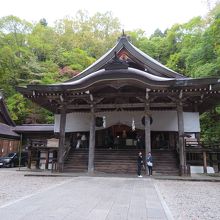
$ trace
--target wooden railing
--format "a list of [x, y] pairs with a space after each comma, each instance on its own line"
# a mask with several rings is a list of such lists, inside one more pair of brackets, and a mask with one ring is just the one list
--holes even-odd
[[186, 140], [185, 143], [185, 149], [186, 159], [186, 163], [192, 165], [199, 165], [203, 166], [204, 170], [204, 173], [207, 173], [207, 166], [212, 166], [217, 165], [218, 172], [220, 172], [220, 143], [211, 143], [203, 142], [195, 140], [189, 140], [191, 141]]

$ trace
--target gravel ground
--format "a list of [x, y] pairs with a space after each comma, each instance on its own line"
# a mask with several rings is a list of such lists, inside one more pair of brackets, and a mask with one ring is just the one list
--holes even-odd
[[175, 220], [208, 220], [212, 219], [215, 220], [220, 219], [220, 183], [216, 182], [191, 182], [163, 180], [155, 180], [155, 182], [158, 187], [160, 192], [161, 192], [162, 196], [170, 210]]
[[[162, 196], [170, 210], [175, 220], [209, 220], [211, 219], [215, 220], [220, 219], [220, 183], [208, 182], [195, 182], [167, 180], [154, 180], [154, 182], [157, 186]], [[16, 168], [11, 169], [0, 168], [0, 207], [8, 203], [21, 198], [54, 186], [62, 183], [69, 180], [72, 177], [23, 177], [28, 172], [20, 171], [16, 171]]]
[[23, 175], [28, 173], [27, 172], [21, 171], [17, 171], [16, 172], [17, 168], [0, 168], [0, 207], [5, 204], [7, 204], [7, 203], [38, 192], [55, 185], [63, 182], [69, 180], [69, 178], [67, 177], [26, 177]]

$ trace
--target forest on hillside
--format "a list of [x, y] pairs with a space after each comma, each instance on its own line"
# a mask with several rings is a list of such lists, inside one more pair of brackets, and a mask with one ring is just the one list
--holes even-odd
[[[47, 84], [64, 81], [74, 76], [87, 67], [114, 46], [119, 36], [121, 36], [122, 26], [118, 18], [112, 16], [111, 12], [100, 13], [90, 16], [84, 11], [79, 11], [74, 18], [67, 17], [61, 20], [57, 20], [53, 26], [48, 25], [46, 19], [42, 18], [38, 23], [32, 23], [14, 16], [9, 16], [0, 18], [0, 87], [3, 90], [7, 105], [13, 120], [18, 124], [27, 123], [53, 123], [53, 115], [50, 113], [24, 98], [15, 90], [16, 86], [20, 86], [30, 84]], [[206, 17], [195, 17], [186, 23], [182, 24], [175, 24], [170, 28], [163, 32], [158, 29], [149, 37], [146, 36], [144, 31], [140, 29], [125, 32], [130, 38], [132, 43], [141, 50], [168, 67], [180, 73], [194, 78], [205, 77], [220, 77], [220, 3], [216, 7], [209, 12]], [[201, 117], [202, 136], [203, 140], [211, 140], [215, 141], [220, 139], [220, 107], [216, 107], [208, 112], [204, 113]]]

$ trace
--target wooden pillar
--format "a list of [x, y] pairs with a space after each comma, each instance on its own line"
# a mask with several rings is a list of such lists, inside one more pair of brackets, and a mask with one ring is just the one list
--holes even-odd
[[65, 134], [66, 118], [66, 106], [64, 106], [61, 108], [60, 117], [60, 125], [59, 136], [59, 140], [58, 157], [58, 170], [59, 172], [63, 172], [64, 159], [63, 154], [64, 154], [65, 142]]
[[89, 174], [93, 174], [94, 172], [94, 163], [95, 147], [95, 112], [93, 104], [91, 107], [91, 111], [90, 128], [89, 145], [89, 149], [88, 166], [88, 172]]
[[149, 152], [151, 152], [151, 136], [150, 121], [150, 106], [149, 102], [146, 102], [145, 105], [145, 158], [147, 158]]
[[45, 169], [48, 170], [48, 169], [49, 165], [48, 167], [49, 163], [49, 150], [46, 150], [46, 154], [45, 163]]
[[31, 156], [32, 156], [31, 152], [31, 148], [29, 146], [28, 151], [28, 164], [27, 166], [30, 170], [31, 168]]
[[183, 107], [181, 101], [179, 104], [178, 102], [177, 109], [178, 125], [178, 131], [179, 147], [179, 152], [180, 168], [180, 175], [183, 176], [185, 174], [186, 170], [185, 153], [184, 135], [184, 126], [183, 111]]
[[31, 168], [31, 164], [32, 160], [31, 162], [32, 157], [32, 153], [33, 149], [32, 150], [32, 145], [29, 139], [27, 139], [28, 154], [28, 165], [27, 166], [30, 170]]
[[203, 151], [203, 165], [204, 173], [207, 173], [207, 156], [206, 151]]
[[35, 168], [36, 166], [36, 169], [40, 169], [40, 161], [41, 155], [41, 151], [38, 147], [37, 149], [37, 153], [36, 164]]

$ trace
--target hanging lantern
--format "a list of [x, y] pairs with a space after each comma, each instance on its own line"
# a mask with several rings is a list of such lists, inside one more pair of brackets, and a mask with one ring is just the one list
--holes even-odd
[[132, 131], [135, 131], [135, 122], [133, 117], [132, 122]]
[[96, 127], [102, 127], [103, 125], [103, 118], [101, 117], [96, 117], [95, 119], [95, 123]]
[[[141, 121], [144, 126], [145, 124], [145, 116], [143, 116]], [[153, 118], [150, 116], [149, 115], [150, 119], [150, 126], [153, 122]]]

